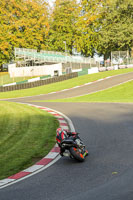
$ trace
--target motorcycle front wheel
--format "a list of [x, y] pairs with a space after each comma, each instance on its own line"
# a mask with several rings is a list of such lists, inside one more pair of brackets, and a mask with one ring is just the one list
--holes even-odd
[[71, 155], [77, 160], [81, 162], [82, 162], [86, 159], [85, 158], [82, 153], [80, 149], [75, 147], [71, 147], [70, 150]]

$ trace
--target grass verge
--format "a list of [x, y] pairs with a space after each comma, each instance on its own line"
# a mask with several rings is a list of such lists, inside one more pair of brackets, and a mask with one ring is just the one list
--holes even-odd
[[[132, 81], [125, 83], [118, 86], [113, 87], [109, 89], [104, 89], [106, 90], [100, 91], [95, 93], [82, 96], [78, 97], [64, 99], [50, 100], [49, 102], [121, 102], [119, 103], [123, 102], [128, 103], [133, 102], [133, 81]], [[48, 100], [46, 101], [48, 102]]]
[[8, 72], [3, 73], [5, 72], [2, 73], [1, 71], [0, 76], [0, 86], [6, 84], [13, 83], [14, 82], [18, 82], [26, 80], [33, 78], [36, 78], [34, 77], [18, 77], [10, 78], [10, 76]]
[[51, 115], [46, 112], [36, 108], [25, 105], [13, 103], [5, 102], [0, 102], [0, 180], [14, 174], [34, 164], [34, 162], [43, 157], [51, 150], [55, 143], [55, 133], [58, 126], [58, 121]]
[[81, 76], [79, 77], [64, 81], [47, 85], [42, 86], [29, 89], [20, 90], [8, 92], [1, 92], [0, 95], [0, 99], [13, 98], [29, 96], [32, 96], [42, 94], [46, 94], [52, 92], [59, 91], [65, 89], [67, 89], [84, 84], [90, 82], [103, 78], [110, 76], [112, 76], [126, 73], [133, 72], [133, 68], [128, 68], [130, 69], [125, 69], [109, 71], [99, 73], [88, 75]]

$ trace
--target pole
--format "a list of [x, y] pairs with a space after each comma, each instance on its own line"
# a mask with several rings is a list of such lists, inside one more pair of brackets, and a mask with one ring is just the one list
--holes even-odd
[[[65, 45], [65, 56], [66, 54], [66, 41], [63, 41], [63, 42]], [[66, 63], [67, 61], [67, 56], [66, 58]]]
[[65, 45], [65, 54], [66, 52], [66, 41], [63, 41], [63, 42]]

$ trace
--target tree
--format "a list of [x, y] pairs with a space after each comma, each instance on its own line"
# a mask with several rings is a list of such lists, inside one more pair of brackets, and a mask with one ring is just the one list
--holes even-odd
[[129, 50], [133, 45], [133, 1], [131, 0], [115, 0], [111, 1], [107, 0], [103, 5], [102, 10], [102, 17], [100, 21], [100, 24], [98, 33], [97, 48], [98, 52], [103, 54], [105, 55], [105, 59], [109, 56], [111, 51], [122, 50]]
[[8, 62], [8, 61], [12, 59], [13, 55], [12, 53], [14, 48], [14, 47], [35, 48], [39, 50], [45, 48], [45, 44], [44, 41], [48, 34], [49, 27], [48, 18], [48, 5], [44, 2], [46, 1], [36, 0], [18, 0], [0, 0], [0, 63]]
[[78, 5], [76, 1], [77, 0], [56, 0], [55, 3], [55, 4], [51, 18], [49, 34], [48, 42], [48, 46], [47, 49], [64, 52], [65, 50], [65, 44], [63, 43], [65, 40], [66, 44], [67, 52], [69, 52], [71, 55], [74, 44], [74, 36], [76, 32], [75, 22], [76, 22], [78, 14], [77, 9]]
[[102, 5], [100, 0], [90, 0], [92, 1], [85, 0], [81, 0], [81, 3], [79, 7], [79, 11], [80, 15], [76, 24], [76, 29], [77, 31], [75, 43], [76, 46], [78, 51], [80, 52], [85, 56], [92, 56], [94, 55], [97, 44], [97, 35], [99, 20], [101, 16], [101, 5]]
[[92, 57], [96, 51], [100, 54], [104, 54], [106, 59], [109, 56], [111, 51], [118, 50], [126, 50], [130, 49], [133, 45], [133, 9], [133, 1], [131, 0], [91, 0], [92, 1], [86, 0], [81, 0], [80, 11], [80, 15], [77, 22], [77, 31], [76, 44], [78, 51], [81, 51], [83, 55], [87, 56], [91, 55]]

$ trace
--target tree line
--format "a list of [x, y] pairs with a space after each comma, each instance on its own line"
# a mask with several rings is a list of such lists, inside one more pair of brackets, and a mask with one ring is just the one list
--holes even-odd
[[71, 54], [75, 50], [85, 56], [93, 56], [95, 52], [107, 58], [110, 56], [111, 51], [120, 50], [131, 50], [133, 46], [133, 0], [80, 0], [80, 2], [77, 0], [56, 0], [52, 8], [50, 6], [47, 0], [0, 0], [0, 64], [8, 62], [13, 59], [14, 55], [13, 54], [14, 47], [25, 48], [33, 48], [39, 50], [48, 50], [64, 52], [65, 50]]

